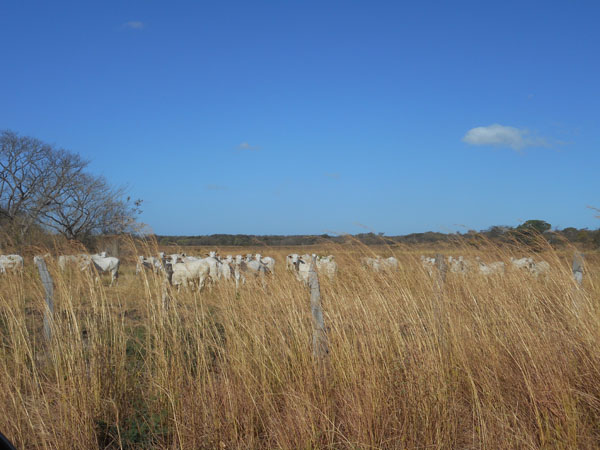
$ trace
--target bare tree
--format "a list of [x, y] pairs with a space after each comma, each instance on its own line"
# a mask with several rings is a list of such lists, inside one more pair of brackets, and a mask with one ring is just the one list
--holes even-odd
[[78, 155], [52, 146], [33, 138], [20, 136], [12, 131], [3, 131], [0, 135], [0, 222], [8, 223], [13, 231], [17, 230], [21, 240], [33, 224], [61, 234], [70, 239], [81, 239], [98, 233], [122, 233], [131, 229], [140, 210], [141, 200], [131, 202], [124, 189], [111, 187], [104, 178], [91, 175], [86, 172], [88, 163]]
[[61, 149], [57, 149], [34, 138], [20, 136], [10, 131], [5, 131], [0, 134], [0, 217], [14, 228], [19, 230], [20, 237], [24, 236], [32, 225], [38, 221], [40, 214], [51, 206], [55, 197], [59, 195], [66, 187], [72, 177], [82, 172], [88, 164], [77, 155]]
[[136, 217], [140, 211], [141, 200], [133, 202], [126, 196], [123, 188], [111, 188], [104, 178], [90, 175], [86, 173], [81, 173], [71, 179], [68, 186], [54, 200], [52, 206], [42, 213], [40, 219], [44, 226], [57, 232], [70, 239], [84, 239], [95, 234], [118, 234], [132, 230]]

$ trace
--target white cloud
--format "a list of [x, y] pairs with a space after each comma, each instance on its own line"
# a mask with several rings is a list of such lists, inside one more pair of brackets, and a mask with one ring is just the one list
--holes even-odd
[[494, 124], [488, 126], [472, 128], [465, 135], [462, 139], [467, 144], [478, 146], [487, 146], [508, 147], [516, 150], [520, 150], [526, 147], [547, 147], [549, 145], [546, 139], [540, 137], [532, 136], [527, 129], [521, 129], [514, 127]]
[[260, 147], [258, 146], [253, 146], [251, 145], [247, 142], [243, 142], [238, 146], [238, 150], [256, 151], [260, 149]]
[[129, 21], [123, 24], [123, 28], [127, 28], [136, 30], [140, 30], [144, 28], [145, 28], [145, 24], [143, 22], [139, 21]]

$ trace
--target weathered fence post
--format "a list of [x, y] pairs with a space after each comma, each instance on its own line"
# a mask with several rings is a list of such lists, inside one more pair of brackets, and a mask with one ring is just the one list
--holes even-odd
[[163, 309], [166, 310], [168, 309], [171, 299], [168, 288], [172, 283], [173, 270], [171, 262], [167, 262], [163, 259], [162, 263], [164, 270], [164, 278], [162, 282], [162, 299]]
[[308, 278], [308, 284], [310, 288], [310, 295], [313, 330], [313, 354], [318, 360], [322, 360], [327, 357], [329, 353], [328, 342], [321, 303], [319, 279], [316, 270], [316, 257], [313, 255]]
[[572, 272], [576, 285], [573, 289], [573, 298], [575, 310], [575, 313], [578, 317], [581, 313], [581, 309], [583, 305], [584, 301], [584, 293], [582, 287], [584, 264], [583, 254], [578, 251], [576, 251], [574, 255], [572, 266]]
[[447, 265], [444, 257], [440, 254], [436, 254], [435, 261], [435, 266], [437, 270], [437, 279], [438, 289], [441, 291], [445, 282], [447, 270]]
[[573, 276], [576, 282], [581, 286], [583, 278], [584, 265], [584, 261], [583, 254], [579, 252], [575, 252], [572, 267]]
[[44, 313], [43, 325], [45, 338], [50, 342], [51, 336], [51, 331], [52, 317], [54, 312], [53, 295], [53, 281], [48, 271], [44, 258], [41, 256], [34, 256], [34, 263], [37, 267], [45, 292], [45, 298], [46, 306]]
[[442, 352], [446, 344], [445, 331], [445, 325], [448, 318], [447, 317], [446, 309], [444, 301], [443, 290], [447, 272], [447, 265], [444, 257], [440, 254], [436, 254], [435, 260], [436, 292], [436, 297], [434, 305], [434, 319], [439, 342]]

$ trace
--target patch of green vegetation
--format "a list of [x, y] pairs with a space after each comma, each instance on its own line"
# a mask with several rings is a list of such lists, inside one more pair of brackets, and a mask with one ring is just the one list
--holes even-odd
[[128, 372], [135, 373], [142, 370], [147, 353], [146, 340], [147, 331], [145, 326], [139, 325], [125, 329], [128, 336], [126, 344], [126, 357], [128, 369]]
[[129, 449], [137, 449], [154, 448], [160, 441], [165, 441], [168, 435], [168, 431], [166, 423], [167, 413], [164, 409], [157, 413], [150, 411], [146, 403], [136, 402], [135, 408], [131, 414], [123, 417], [119, 424], [109, 424], [102, 420], [96, 421], [96, 432], [99, 448], [106, 449], [114, 449], [118, 448]]

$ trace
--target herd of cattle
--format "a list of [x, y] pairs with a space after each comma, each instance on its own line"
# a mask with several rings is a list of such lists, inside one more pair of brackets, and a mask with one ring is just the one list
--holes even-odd
[[[234, 279], [237, 287], [240, 282], [244, 285], [248, 276], [256, 277], [274, 273], [276, 260], [272, 257], [253, 254], [220, 257], [216, 252], [211, 252], [205, 257], [196, 257], [183, 254], [176, 254], [166, 255], [160, 252], [158, 257], [149, 257], [139, 256], [135, 273], [140, 273], [145, 267], [157, 272], [164, 271], [168, 276], [172, 285], [179, 287], [192, 284], [202, 288], [207, 280], [212, 282]], [[297, 279], [301, 281], [307, 282], [312, 259], [309, 255], [300, 256], [296, 254], [286, 256], [286, 268], [295, 272]], [[314, 255], [315, 269], [332, 279], [337, 274], [337, 264], [332, 256], [322, 257]]]
[[[156, 257], [139, 256], [136, 265], [136, 274], [140, 274], [146, 268], [158, 273], [164, 273], [172, 285], [178, 287], [197, 286], [200, 290], [207, 281], [229, 280], [234, 279], [237, 286], [246, 282], [246, 278], [250, 276], [256, 277], [274, 273], [276, 260], [272, 257], [253, 254], [220, 257], [217, 252], [211, 252], [204, 257], [190, 256], [182, 253], [168, 255], [161, 252]], [[307, 284], [312, 265], [318, 273], [332, 279], [338, 274], [338, 266], [334, 256], [326, 256], [290, 254], [286, 256], [286, 269], [292, 271], [298, 280]], [[120, 264], [119, 258], [108, 256], [104, 252], [95, 254], [62, 255], [58, 257], [58, 266], [63, 271], [69, 266], [84, 270], [94, 267], [99, 273], [109, 273], [111, 277], [111, 285], [117, 281]], [[502, 274], [506, 269], [504, 262], [483, 263], [478, 256], [473, 260], [449, 256], [444, 259], [444, 264], [450, 272], [459, 274], [476, 273], [483, 275]], [[361, 258], [361, 265], [377, 273], [395, 271], [399, 269], [399, 261], [394, 257], [384, 258], [378, 256]], [[529, 257], [519, 259], [511, 258], [510, 264], [513, 268], [526, 271], [535, 277], [549, 273], [550, 265], [544, 261], [535, 261]], [[0, 255], [0, 274], [10, 271], [17, 271], [23, 269], [24, 259], [19, 255]], [[421, 256], [422, 267], [432, 276], [437, 265], [436, 258]]]
[[[69, 265], [74, 265], [83, 270], [93, 266], [100, 272], [108, 272], [111, 276], [111, 284], [117, 281], [120, 262], [118, 258], [107, 256], [105, 251], [101, 253], [89, 255], [88, 254], [68, 255], [62, 255], [58, 257], [58, 263], [59, 267], [63, 272]], [[22, 270], [24, 266], [24, 260], [22, 256], [18, 255], [0, 255], [0, 275], [9, 271], [16, 272]], [[42, 258], [50, 256], [45, 254]]]
[[[483, 275], [502, 274], [506, 271], [506, 266], [504, 262], [500, 261], [489, 263], [485, 263], [477, 256], [474, 261], [465, 259], [461, 256], [457, 258], [450, 256], [446, 259], [449, 272], [465, 274], [471, 272], [475, 272]], [[545, 275], [549, 273], [550, 269], [550, 265], [545, 261], [535, 261], [530, 257], [526, 257], [517, 259], [510, 257], [510, 264], [513, 268], [526, 271], [535, 276]], [[436, 258], [421, 256], [421, 261], [423, 266], [431, 276], [436, 265]]]

